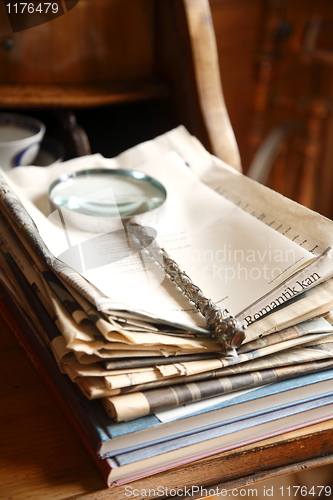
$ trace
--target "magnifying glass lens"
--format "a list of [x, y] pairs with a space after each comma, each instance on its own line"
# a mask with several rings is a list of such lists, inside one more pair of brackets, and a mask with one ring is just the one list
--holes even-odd
[[141, 214], [158, 208], [166, 199], [166, 192], [164, 188], [159, 182], [143, 173], [136, 171], [115, 170], [107, 169], [94, 169], [94, 170], [74, 172], [61, 177], [51, 185], [49, 194], [51, 202], [55, 207], [65, 207], [70, 210], [82, 214], [101, 217], [128, 217]]

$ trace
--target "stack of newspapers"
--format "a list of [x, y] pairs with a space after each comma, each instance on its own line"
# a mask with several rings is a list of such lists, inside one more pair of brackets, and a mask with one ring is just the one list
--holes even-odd
[[[119, 481], [162, 470], [222, 449], [218, 439], [221, 435], [222, 408], [233, 419], [240, 433], [240, 415], [253, 415], [253, 407], [238, 412], [236, 402], [246, 402], [286, 390], [289, 386], [278, 385], [285, 381], [295, 380], [294, 388], [317, 382], [332, 379], [333, 357], [333, 222], [285, 198], [239, 173], [206, 151], [202, 145], [181, 126], [161, 136], [134, 147], [111, 160], [98, 154], [79, 158], [47, 167], [19, 167], [0, 175], [0, 245], [2, 294], [6, 293], [24, 318], [27, 330], [21, 335], [35, 361], [43, 365], [56, 391], [63, 392], [63, 378], [75, 397], [65, 412], [83, 435], [87, 426], [107, 430], [110, 435], [100, 440], [109, 443], [94, 450], [113, 471], [112, 481]], [[152, 260], [148, 251], [132, 246], [122, 225], [116, 230], [101, 226], [78, 228], [66, 221], [66, 213], [51, 207], [48, 198], [49, 186], [63, 174], [94, 168], [138, 170], [156, 179], [166, 188], [167, 198], [163, 210], [150, 213], [145, 225], [155, 231], [156, 239], [205, 295], [221, 308], [226, 309], [246, 328], [246, 338], [238, 350], [227, 350], [212, 338], [200, 313]], [[313, 399], [321, 394], [322, 400], [313, 404], [313, 409], [332, 404], [326, 387], [312, 393]], [[332, 409], [329, 405], [317, 418], [328, 419]], [[51, 353], [57, 370], [50, 369], [51, 359], [46, 363], [45, 353]], [[245, 426], [253, 429], [259, 423], [248, 418]], [[271, 413], [265, 423], [281, 418]], [[249, 441], [240, 437], [227, 445]], [[293, 404], [306, 396], [289, 397]], [[259, 439], [263, 434], [252, 432], [252, 439]], [[79, 423], [80, 406], [85, 423]], [[141, 459], [143, 446], [149, 458]], [[286, 422], [277, 433], [289, 429]], [[307, 425], [311, 419], [304, 419], [300, 425]], [[218, 437], [211, 429], [220, 429]]]

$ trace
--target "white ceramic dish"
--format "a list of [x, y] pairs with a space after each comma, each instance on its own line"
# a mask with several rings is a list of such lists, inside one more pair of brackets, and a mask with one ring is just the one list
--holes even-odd
[[11, 113], [0, 113], [0, 167], [4, 170], [9, 170], [14, 167], [19, 166], [31, 165], [34, 161], [39, 151], [41, 142], [45, 133], [45, 125], [37, 119], [23, 115]]

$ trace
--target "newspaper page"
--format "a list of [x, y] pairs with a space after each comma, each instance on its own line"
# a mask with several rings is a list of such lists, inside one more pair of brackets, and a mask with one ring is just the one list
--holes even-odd
[[[182, 126], [153, 140], [139, 145], [123, 153], [116, 160], [108, 160], [107, 168], [118, 167], [132, 169], [141, 167], [143, 163], [152, 158], [158, 159], [162, 154], [172, 151], [176, 151], [186, 163], [194, 174], [217, 192], [221, 192], [221, 185], [229, 192], [224, 192], [224, 196], [230, 199], [244, 211], [259, 219], [277, 232], [294, 241], [297, 245], [310, 251], [315, 258], [314, 264], [293, 283], [286, 281], [269, 304], [263, 300], [261, 303], [257, 302], [253, 307], [240, 313], [240, 318], [245, 317], [248, 324], [262, 316], [269, 310], [274, 310], [282, 301], [286, 301], [315, 285], [319, 281], [323, 280], [332, 274], [331, 261], [327, 257], [330, 252], [332, 223], [320, 216], [286, 199], [236, 172], [218, 159], [208, 153], [199, 142], [186, 131]], [[225, 260], [227, 256], [228, 247], [223, 246], [220, 250], [219, 257], [219, 269], [226, 269], [230, 265]], [[21, 172], [11, 172], [17, 185], [25, 185], [27, 180]], [[89, 167], [101, 166], [98, 156], [89, 157]], [[68, 168], [75, 170], [82, 168], [80, 164], [70, 163], [61, 167], [63, 173]], [[45, 197], [40, 199], [39, 205], [44, 205], [44, 210], [46, 202]], [[277, 255], [272, 253], [267, 257], [271, 260], [276, 259]], [[75, 278], [72, 274], [73, 281], [76, 286]], [[312, 274], [305, 274], [308, 270]], [[229, 274], [234, 273], [234, 268]], [[271, 216], [273, 212], [275, 219]]]
[[[313, 258], [313, 254], [262, 223], [204, 185], [194, 176], [174, 152], [159, 158], [158, 164], [151, 162], [141, 166], [141, 170], [165, 184], [168, 194], [167, 204], [159, 221], [155, 221], [158, 241], [213, 302], [237, 315], [249, 307], [249, 303], [268, 295], [290, 276], [298, 272], [301, 267], [307, 267]], [[146, 312], [152, 316], [188, 329], [205, 328], [205, 321], [168, 279], [158, 283], [159, 277], [143, 276], [138, 254], [107, 265], [100, 255], [111, 251], [112, 246], [119, 248], [118, 234], [108, 233], [102, 239], [75, 229], [67, 228], [67, 233], [73, 245], [82, 248], [88, 240], [96, 255], [96, 261], [105, 264], [84, 270], [84, 261], [70, 262], [76, 271], [105, 296], [109, 298], [108, 308], [116, 310], [122, 309], [138, 312]], [[15, 189], [36, 224], [43, 239], [54, 255], [65, 260], [68, 245], [62, 226], [52, 219], [47, 203], [48, 187], [64, 168], [64, 164], [47, 169], [41, 176], [39, 167], [29, 167], [29, 176], [25, 168], [11, 174], [11, 181], [19, 179], [22, 190], [16, 181]], [[68, 162], [67, 168], [84, 168], [91, 163], [91, 157]], [[115, 164], [115, 160], [107, 160], [98, 156], [94, 160], [94, 166], [107, 168]], [[38, 174], [38, 184], [34, 181]], [[224, 263], [227, 254], [228, 263]], [[44, 205], [44, 212], [39, 209]]]

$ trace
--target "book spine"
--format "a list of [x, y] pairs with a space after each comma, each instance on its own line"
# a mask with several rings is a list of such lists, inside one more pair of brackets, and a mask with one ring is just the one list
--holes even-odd
[[108, 459], [103, 459], [98, 456], [97, 449], [100, 445], [93, 425], [76, 399], [50, 353], [48, 353], [34, 333], [18, 307], [9, 295], [3, 284], [0, 282], [0, 299], [1, 301], [0, 312], [1, 317], [8, 326], [10, 331], [33, 366], [42, 382], [79, 440], [98, 469], [106, 483], [109, 487], [110, 481], [110, 476], [112, 468]]

